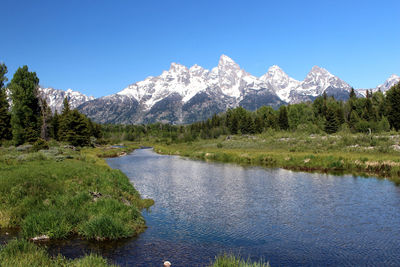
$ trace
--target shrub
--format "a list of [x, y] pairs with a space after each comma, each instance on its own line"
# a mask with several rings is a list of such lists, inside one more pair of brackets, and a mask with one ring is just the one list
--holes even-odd
[[45, 149], [49, 149], [49, 145], [47, 141], [43, 139], [39, 138], [38, 140], [34, 142], [32, 149], [35, 151], [43, 150]]

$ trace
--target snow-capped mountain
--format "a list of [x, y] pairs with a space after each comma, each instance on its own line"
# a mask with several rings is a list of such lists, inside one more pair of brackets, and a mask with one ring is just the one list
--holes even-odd
[[288, 103], [291, 102], [290, 95], [291, 91], [301, 86], [301, 82], [294, 79], [290, 77], [277, 65], [273, 65], [268, 69], [267, 73], [260, 77], [260, 80], [268, 84], [271, 89], [275, 91], [278, 96], [284, 101]]
[[[270, 86], [263, 81], [245, 71], [228, 56], [222, 55], [217, 66], [210, 71], [197, 65], [188, 68], [173, 62], [169, 70], [156, 77], [149, 77], [142, 81], [130, 85], [117, 94], [97, 99], [83, 104], [79, 108], [82, 112], [87, 114], [95, 120], [106, 123], [110, 122], [129, 123], [153, 122], [158, 121], [180, 123], [186, 123], [208, 118], [215, 113], [221, 112], [227, 109], [241, 105], [249, 109], [255, 109], [263, 105], [270, 105], [276, 107], [284, 103]], [[125, 115], [110, 119], [103, 111], [108, 108], [107, 113], [112, 113], [113, 105], [104, 104], [114, 99], [116, 104], [135, 102], [135, 116], [130, 109], [119, 109]]]
[[314, 66], [301, 83], [290, 91], [289, 98], [289, 103], [296, 103], [315, 100], [314, 99], [326, 92], [328, 96], [333, 96], [337, 99], [343, 100], [348, 98], [351, 86], [346, 83], [323, 68], [316, 66]]
[[47, 104], [49, 105], [53, 112], [56, 110], [59, 112], [62, 110], [63, 106], [63, 101], [66, 96], [68, 98], [69, 104], [72, 109], [76, 108], [80, 105], [86, 102], [94, 99], [95, 98], [91, 96], [87, 96], [77, 91], [73, 91], [72, 89], [65, 90], [67, 91], [51, 88], [39, 88], [39, 93], [42, 98], [46, 99]]
[[368, 89], [357, 89], [357, 92], [364, 97], [366, 96], [366, 92], [367, 90], [369, 91], [376, 92], [380, 90], [381, 92], [386, 93], [390, 88], [398, 83], [400, 83], [400, 76], [396, 75], [397, 74], [393, 74], [382, 84], [381, 84], [374, 88]]
[[391, 88], [391, 87], [400, 82], [400, 76], [396, 75], [397, 74], [393, 74], [382, 84], [377, 86], [374, 91], [382, 90], [380, 91], [385, 92]]
[[[285, 103], [296, 103], [313, 100], [324, 93], [337, 99], [346, 100], [349, 96], [351, 86], [325, 69], [317, 66], [313, 67], [302, 82], [289, 77], [278, 65], [271, 66], [266, 73], [258, 78], [246, 72], [239, 65], [226, 55], [221, 55], [217, 66], [209, 70], [197, 65], [189, 68], [180, 64], [172, 63], [169, 70], [164, 71], [158, 76], [152, 76], [128, 86], [121, 91], [115, 94], [95, 99], [71, 90], [64, 91], [48, 88], [40, 89], [41, 94], [46, 97], [48, 104], [54, 109], [61, 110], [64, 97], [68, 97], [72, 108], [76, 107], [95, 121], [103, 123], [122, 123], [126, 124], [155, 122], [186, 123], [207, 119], [215, 113], [223, 112], [230, 108], [241, 106], [252, 111], [264, 105], [268, 105], [276, 108]], [[400, 81], [400, 76], [392, 75], [388, 80], [373, 90], [387, 91], [391, 86]], [[362, 96], [365, 91], [357, 90], [357, 95]]]

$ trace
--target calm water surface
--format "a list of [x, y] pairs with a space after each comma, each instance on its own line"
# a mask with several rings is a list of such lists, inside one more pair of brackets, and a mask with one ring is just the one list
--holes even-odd
[[170, 260], [174, 266], [205, 266], [211, 262], [217, 254], [225, 252], [240, 253], [243, 257], [255, 260], [262, 258], [269, 261], [273, 267], [284, 266], [400, 266], [400, 188], [385, 180], [347, 176], [338, 176], [293, 172], [280, 169], [247, 168], [230, 164], [209, 163], [184, 159], [176, 156], [159, 155], [148, 149], [140, 149], [125, 157], [106, 160], [112, 168], [120, 169], [127, 175], [143, 197], [155, 199], [155, 203], [150, 212], [143, 212], [149, 229], [137, 237], [117, 242], [95, 243], [79, 240], [50, 244], [50, 253], [60, 252], [68, 257], [78, 257], [89, 251], [94, 251], [123, 266], [162, 266], [163, 260]]
[[209, 264], [216, 254], [227, 252], [239, 253], [244, 257], [256, 260], [263, 258], [269, 261], [272, 266], [326, 266], [330, 265], [367, 266], [400, 266], [400, 189], [388, 181], [348, 176], [343, 177], [319, 174], [300, 173], [279, 169], [247, 168], [230, 164], [209, 163], [184, 159], [176, 156], [159, 155], [148, 149], [143, 149], [121, 158], [108, 159], [110, 167], [122, 170], [132, 181], [144, 198], [154, 198], [155, 203], [150, 212], [143, 212], [149, 228], [137, 238], [126, 242], [109, 251], [106, 256], [115, 262], [124, 265], [151, 266], [160, 266], [162, 260], [168, 259], [176, 266], [201, 266]]

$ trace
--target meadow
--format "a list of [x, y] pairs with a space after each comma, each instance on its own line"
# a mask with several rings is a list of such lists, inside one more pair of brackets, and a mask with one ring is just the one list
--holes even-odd
[[362, 133], [339, 132], [335, 134], [311, 134], [295, 132], [269, 130], [261, 134], [253, 135], [235, 135], [221, 136], [216, 139], [199, 139], [193, 142], [181, 143], [170, 143], [161, 141], [152, 143], [157, 153], [179, 155], [196, 159], [224, 162], [231, 162], [246, 165], [253, 165], [269, 167], [278, 167], [291, 170], [340, 174], [349, 174], [387, 178], [400, 185], [400, 136], [395, 132], [391, 132], [371, 135]]
[[[150, 207], [155, 201], [148, 199], [142, 199], [127, 177], [121, 171], [111, 169], [101, 157], [122, 156], [136, 147], [130, 146], [119, 148], [108, 146], [81, 149], [51, 141], [50, 146], [43, 149], [28, 145], [17, 147], [0, 147], [0, 229], [13, 229], [19, 232], [19, 240], [13, 241], [1, 250], [0, 259], [0, 266], [10, 266], [21, 265], [31, 257], [33, 262], [42, 262], [36, 266], [51, 266], [66, 263], [65, 259], [51, 259], [41, 250], [27, 240], [38, 242], [53, 239], [64, 239], [75, 237], [86, 239], [105, 240], [112, 240], [134, 236], [145, 230], [145, 222], [141, 214], [142, 209]], [[102, 262], [101, 258], [91, 255], [85, 260], [77, 262], [68, 262], [68, 265], [85, 266], [84, 261], [95, 261]], [[20, 256], [9, 256], [15, 254]]]

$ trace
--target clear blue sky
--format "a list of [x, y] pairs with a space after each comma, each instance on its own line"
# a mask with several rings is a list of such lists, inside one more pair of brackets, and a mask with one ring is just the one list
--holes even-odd
[[368, 0], [269, 1], [175, 0], [114, 1], [86, 0], [73, 1], [11, 0], [1, 0], [1, 17], [0, 60], [9, 67], [9, 79], [19, 66], [28, 65], [30, 69], [37, 72], [41, 85], [62, 89], [71, 88], [98, 97], [118, 92], [129, 84], [142, 80], [148, 76], [156, 76], [169, 67], [171, 62], [176, 62], [189, 66], [196, 64], [209, 68], [215, 67], [221, 54], [227, 54], [249, 73], [258, 76], [263, 75], [272, 64], [278, 65], [294, 78], [302, 80], [314, 64], [324, 67], [356, 88], [371, 88], [381, 83], [394, 73], [400, 75], [400, 1]]

